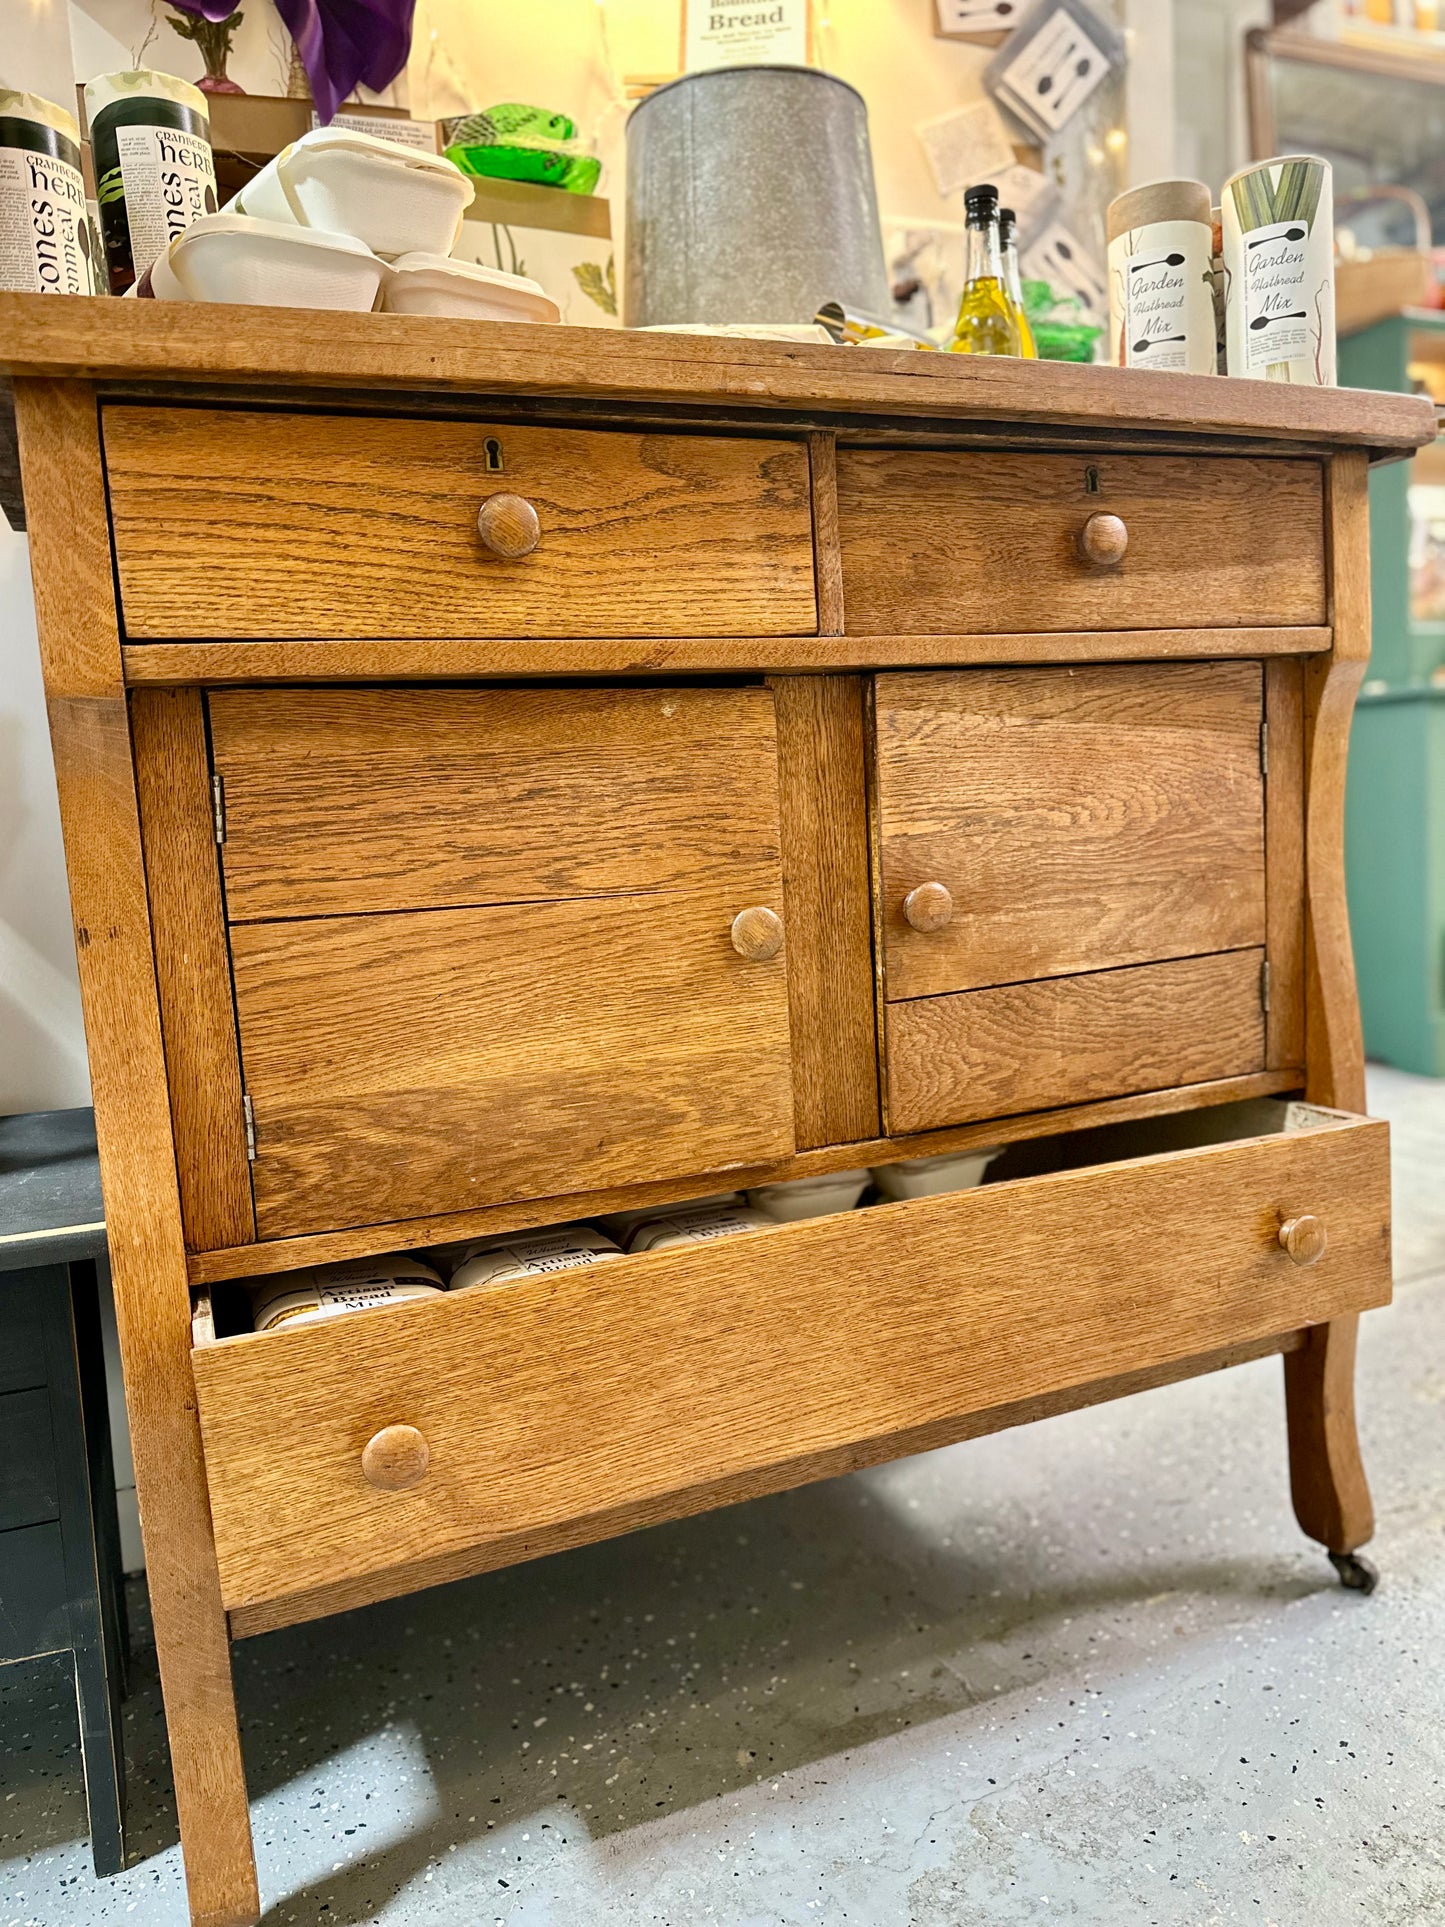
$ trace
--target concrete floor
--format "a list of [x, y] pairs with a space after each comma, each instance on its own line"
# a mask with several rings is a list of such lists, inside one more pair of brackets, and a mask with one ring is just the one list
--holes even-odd
[[[842, 1923], [873, 1927], [1032, 1923], [1421, 1927], [1445, 1917], [1445, 1085], [1380, 1071], [1371, 1103], [1396, 1123], [1397, 1301], [1363, 1325], [1361, 1423], [1378, 1510], [1379, 1591], [1371, 1600], [1343, 1593], [1288, 1511], [1279, 1363], [1272, 1361], [241, 1645], [236, 1667], [267, 1923], [446, 1927]], [[104, 1886], [91, 1878], [70, 1683], [54, 1662], [0, 1669], [0, 1927], [74, 1927], [133, 1916], [147, 1927], [180, 1927], [186, 1918], [154, 1662], [141, 1637], [126, 1733], [135, 1865]]]

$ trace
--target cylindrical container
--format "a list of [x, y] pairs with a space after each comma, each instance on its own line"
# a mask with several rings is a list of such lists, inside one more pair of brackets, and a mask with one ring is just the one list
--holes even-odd
[[1111, 201], [1107, 216], [1111, 341], [1111, 358], [1116, 365], [1163, 371], [1214, 373], [1216, 364], [1211, 268], [1210, 192], [1204, 184], [1189, 180], [1161, 180], [1134, 187]]
[[935, 1195], [980, 1185], [988, 1166], [999, 1154], [999, 1147], [985, 1147], [974, 1151], [899, 1161], [873, 1168], [872, 1175], [881, 1197], [892, 1202]]
[[147, 70], [133, 70], [100, 77], [86, 84], [85, 96], [110, 292], [122, 295], [179, 233], [202, 215], [215, 213], [218, 206], [205, 94], [178, 77]]
[[850, 1211], [855, 1207], [871, 1180], [871, 1172], [864, 1167], [815, 1177], [782, 1182], [749, 1189], [746, 1193], [748, 1204], [775, 1222], [790, 1222]]
[[628, 1252], [639, 1253], [697, 1243], [704, 1243], [767, 1228], [772, 1221], [761, 1212], [746, 1205], [715, 1205], [700, 1209], [671, 1207], [645, 1219], [634, 1228], [628, 1242]]
[[1228, 373], [1232, 375], [1319, 386], [1336, 383], [1332, 179], [1329, 162], [1313, 156], [1288, 156], [1262, 162], [1236, 173], [1226, 182], [1221, 199]]
[[589, 1224], [568, 1224], [531, 1232], [502, 1234], [472, 1243], [463, 1250], [461, 1262], [450, 1278], [452, 1291], [511, 1282], [527, 1277], [590, 1266], [622, 1257], [622, 1251], [611, 1237]]
[[635, 108], [627, 126], [627, 200], [623, 319], [627, 327], [693, 323], [780, 323], [808, 321], [826, 300], [879, 317], [891, 314], [864, 103], [852, 86], [813, 68], [749, 66], [692, 73], [654, 91]]
[[308, 1325], [376, 1305], [441, 1294], [445, 1286], [437, 1272], [423, 1263], [407, 1256], [342, 1261], [298, 1272], [249, 1281], [254, 1329], [258, 1332], [273, 1330], [282, 1325]]
[[0, 89], [0, 290], [85, 295], [95, 292], [91, 233], [88, 220], [77, 123], [65, 110], [31, 93]]

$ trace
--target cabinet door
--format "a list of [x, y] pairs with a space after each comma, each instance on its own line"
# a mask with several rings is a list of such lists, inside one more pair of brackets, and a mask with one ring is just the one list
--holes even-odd
[[889, 1128], [905, 1131], [1245, 1073], [1266, 1062], [1261, 980], [1267, 933], [1261, 667], [1235, 662], [880, 675], [875, 686], [874, 796]]
[[613, 690], [281, 690], [228, 692], [210, 697], [213, 754], [227, 813], [223, 862], [242, 1072], [255, 1126], [254, 1188], [259, 1235], [272, 1238], [767, 1161], [794, 1149], [784, 950], [744, 957], [732, 942], [733, 919], [752, 906], [782, 916], [774, 713], [765, 688]]

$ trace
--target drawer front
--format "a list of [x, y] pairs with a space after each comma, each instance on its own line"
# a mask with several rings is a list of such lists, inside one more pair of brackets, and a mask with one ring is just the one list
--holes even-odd
[[[125, 632], [133, 638], [611, 637], [769, 635], [816, 632], [808, 457], [801, 442], [488, 424], [113, 405], [105, 411], [103, 438]], [[485, 544], [476, 520], [482, 504], [495, 495], [521, 496], [532, 508], [538, 541], [530, 553], [503, 557]]]
[[776, 734], [771, 693], [744, 690], [243, 691], [210, 699], [214, 752], [226, 806], [224, 865], [236, 1020], [256, 1139], [252, 1178], [259, 1235], [279, 1237], [771, 1160], [794, 1149], [785, 949], [744, 957], [733, 944], [733, 919], [753, 905], [782, 917]]
[[[1153, 456], [1098, 456], [839, 448], [837, 482], [846, 630], [852, 634], [997, 633], [1251, 625], [1316, 625], [1326, 621], [1321, 465], [1304, 460]], [[1127, 526], [1127, 552], [1113, 566], [1088, 562], [1079, 547], [1086, 523], [1095, 515], [1118, 517]]]
[[773, 700], [766, 689], [387, 689], [215, 691], [208, 699], [214, 766], [224, 786], [226, 836], [222, 854], [228, 916], [232, 921], [446, 907], [723, 886], [780, 862]]
[[[493, 1565], [534, 1551], [530, 1536], [575, 1521], [577, 1538], [605, 1536], [627, 1511], [666, 1517], [669, 1496], [752, 1472], [761, 1487], [806, 1479], [809, 1459], [854, 1442], [905, 1439], [911, 1428], [1298, 1328], [1386, 1301], [1389, 1291], [1387, 1128], [1358, 1120], [813, 1220], [727, 1241], [348, 1317], [320, 1327], [227, 1341], [193, 1354], [223, 1596], [231, 1610], [386, 1571], [426, 1579], [426, 1563], [494, 1546]], [[362, 1450], [379, 1429], [415, 1426], [429, 1447], [429, 1471], [409, 1490], [377, 1490], [362, 1474]], [[1309, 1211], [1325, 1220], [1329, 1249], [1312, 1269], [1298, 1269], [1278, 1244], [1282, 1219]]]
[[[1257, 662], [888, 674], [875, 678], [874, 774], [881, 937], [886, 998], [904, 999], [1259, 945], [1265, 941], [1264, 781], [1261, 770], [1262, 678]], [[950, 902], [947, 922], [909, 910], [911, 892], [942, 884]]]
[[48, 1390], [36, 1389], [0, 1395], [0, 1532], [42, 1524], [57, 1519], [60, 1514]]
[[1265, 1018], [1261, 997], [1262, 950], [1251, 949], [1146, 966], [1102, 971], [888, 1004], [885, 1010], [885, 1103], [888, 1131], [906, 1133], [1247, 1074], [1265, 1066]]

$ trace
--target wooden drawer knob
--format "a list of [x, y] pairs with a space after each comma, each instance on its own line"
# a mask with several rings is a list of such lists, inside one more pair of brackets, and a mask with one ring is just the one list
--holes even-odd
[[777, 955], [783, 944], [783, 927], [780, 916], [765, 906], [753, 906], [740, 911], [731, 924], [731, 942], [738, 954], [750, 961], [766, 961]]
[[484, 547], [501, 559], [521, 559], [538, 548], [541, 536], [540, 522], [535, 508], [524, 498], [515, 494], [499, 493], [486, 499], [478, 510], [477, 528]]
[[1088, 518], [1079, 536], [1079, 550], [1084, 559], [1097, 567], [1114, 567], [1123, 559], [1128, 547], [1128, 532], [1125, 522], [1117, 516], [1105, 513], [1095, 513]]
[[1310, 1214], [1286, 1220], [1281, 1224], [1278, 1235], [1279, 1243], [1293, 1262], [1302, 1267], [1312, 1266], [1322, 1258], [1327, 1248], [1328, 1241], [1326, 1228], [1321, 1220]]
[[369, 1440], [362, 1452], [362, 1472], [367, 1481], [376, 1488], [384, 1490], [403, 1490], [416, 1485], [425, 1477], [429, 1466], [430, 1453], [426, 1440], [416, 1428], [408, 1425], [393, 1425], [384, 1428]]
[[930, 881], [917, 886], [906, 895], [903, 904], [904, 918], [915, 930], [926, 933], [937, 932], [947, 927], [953, 916], [953, 902], [950, 891], [941, 883]]

